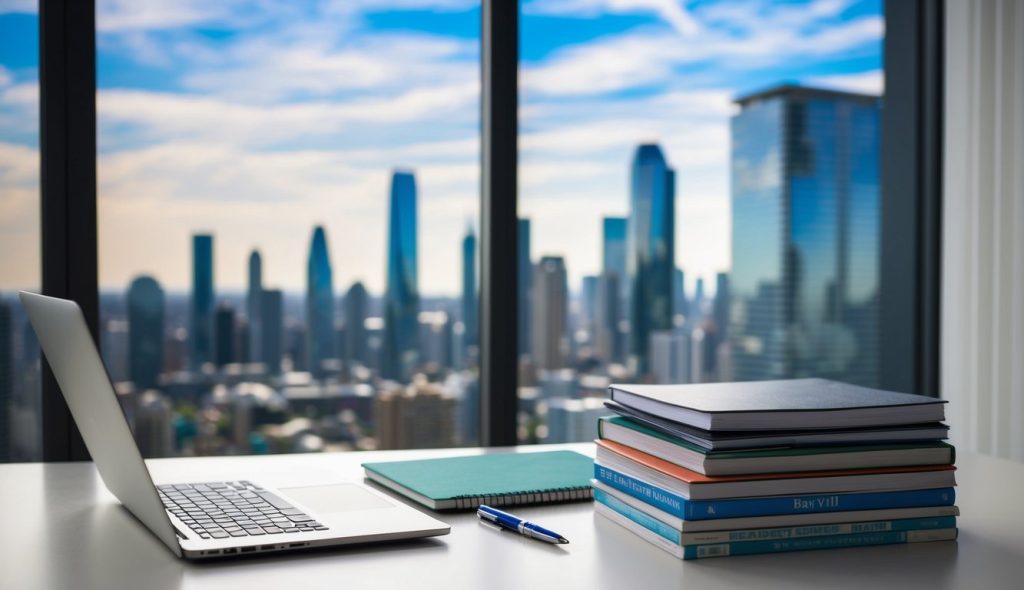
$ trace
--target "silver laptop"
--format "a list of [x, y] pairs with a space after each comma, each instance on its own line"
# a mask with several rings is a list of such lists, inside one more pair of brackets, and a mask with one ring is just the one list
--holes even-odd
[[106, 487], [154, 534], [179, 557], [198, 559], [443, 535], [449, 533], [450, 526], [360, 484], [342, 481], [313, 486], [262, 486], [257, 474], [245, 480], [182, 482], [156, 486], [139, 451], [78, 305], [70, 301], [22, 292], [21, 299], [72, 414]]

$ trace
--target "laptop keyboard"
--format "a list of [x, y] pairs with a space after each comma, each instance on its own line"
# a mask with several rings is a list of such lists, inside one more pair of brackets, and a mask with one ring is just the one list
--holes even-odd
[[166, 485], [157, 486], [158, 493], [166, 509], [194, 531], [201, 539], [218, 539], [329, 530], [325, 526], [291, 505], [280, 497], [248, 481], [222, 482]]

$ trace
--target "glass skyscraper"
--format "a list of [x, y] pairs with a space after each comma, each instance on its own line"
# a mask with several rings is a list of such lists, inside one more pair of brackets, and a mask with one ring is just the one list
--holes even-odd
[[411, 172], [395, 171], [392, 177], [390, 200], [388, 246], [386, 276], [387, 283], [384, 304], [385, 335], [382, 373], [385, 378], [407, 381], [418, 363], [419, 352], [418, 341], [418, 323], [419, 301], [417, 265], [417, 200], [415, 178]]
[[651, 332], [671, 329], [673, 312], [672, 283], [675, 266], [675, 173], [668, 165], [660, 147], [654, 144], [643, 144], [638, 147], [633, 160], [631, 174], [630, 213], [627, 230], [627, 278], [630, 284], [630, 344], [629, 349], [631, 369], [640, 376], [648, 373], [648, 353]]
[[364, 323], [369, 315], [369, 295], [364, 285], [358, 281], [351, 285], [345, 296], [343, 306], [346, 329], [345, 335], [346, 339], [346, 349], [347, 359], [350, 364], [369, 365], [369, 349], [367, 341], [369, 337]]
[[785, 85], [738, 99], [740, 110], [732, 119], [732, 178], [733, 266], [729, 284], [733, 308], [728, 330], [732, 351], [734, 377], [738, 380], [819, 376], [868, 385], [877, 385], [878, 371], [879, 206], [879, 97]]
[[568, 347], [568, 310], [569, 298], [566, 267], [563, 257], [547, 256], [542, 258], [534, 268], [533, 289], [532, 332], [533, 340], [531, 353], [536, 367], [542, 369], [558, 369], [566, 367]]
[[153, 277], [143, 276], [132, 281], [127, 294], [129, 333], [128, 341], [129, 369], [129, 377], [137, 390], [151, 389], [158, 385], [158, 377], [162, 372], [164, 353], [164, 320], [165, 298], [163, 290]]
[[213, 243], [213, 236], [206, 234], [193, 235], [193, 274], [191, 307], [191, 365], [198, 369], [204, 364], [212, 361], [214, 306]]
[[531, 338], [531, 290], [533, 270], [530, 255], [531, 228], [529, 219], [519, 218], [517, 225], [517, 244], [518, 314], [518, 352], [520, 357], [530, 354]]
[[476, 237], [473, 231], [470, 227], [462, 243], [462, 287], [461, 306], [462, 318], [465, 330], [464, 335], [464, 342], [467, 347], [476, 346], [479, 342], [479, 316], [477, 290]]
[[260, 252], [255, 249], [250, 255], [248, 267], [249, 278], [246, 308], [246, 312], [248, 323], [248, 340], [247, 350], [248, 354], [246, 360], [250, 362], [263, 362], [262, 331], [262, 315], [261, 311], [262, 297], [262, 265]]
[[314, 231], [309, 254], [307, 272], [306, 313], [308, 368], [315, 375], [323, 375], [324, 362], [335, 359], [334, 308], [333, 281], [325, 232], [323, 226], [317, 226]]

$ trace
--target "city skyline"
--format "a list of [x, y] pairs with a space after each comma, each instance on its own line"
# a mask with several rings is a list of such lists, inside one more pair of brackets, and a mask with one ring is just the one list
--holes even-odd
[[[355, 5], [343, 14], [324, 13], [322, 6], [270, 2], [254, 8], [199, 6], [170, 25], [156, 26], [146, 4], [129, 11], [118, 3], [98, 2], [100, 281], [102, 289], [123, 289], [136, 275], [161, 273], [168, 292], [188, 289], [188, 262], [169, 255], [195, 231], [217, 234], [218, 284], [225, 289], [244, 290], [247, 272], [236, 263], [256, 247], [262, 252], [267, 283], [299, 291], [305, 278], [292, 262], [304, 253], [308, 228], [321, 223], [333, 237], [330, 252], [340, 286], [361, 280], [373, 294], [384, 291], [384, 268], [361, 259], [365, 250], [385, 250], [388, 169], [400, 165], [418, 169], [422, 202], [421, 259], [439, 270], [421, 278], [424, 296], [458, 293], [460, 221], [478, 214], [478, 3], [421, 1], [396, 7]], [[631, 145], [658, 140], [679, 171], [677, 259], [685, 262], [690, 291], [698, 275], [711, 282], [715, 272], [729, 268], [727, 140], [731, 100], [738, 93], [781, 80], [881, 91], [880, 2], [813, 1], [805, 5], [688, 3], [672, 10], [655, 10], [639, 2], [600, 8], [573, 3], [536, 0], [523, 3], [520, 212], [534, 221], [531, 257], [565, 255], [571, 288], [600, 271], [600, 217], [626, 214], [628, 178], [622, 167]], [[0, 173], [0, 188], [13, 197], [0, 246], [37, 242], [36, 56], [18, 43], [32, 40], [21, 33], [7, 36], [0, 59], [0, 153], [15, 166]], [[38, 250], [26, 247], [22, 258], [2, 262], [0, 288], [38, 285]], [[35, 30], [34, 16], [8, 6], [0, 21], [5, 31]], [[561, 228], [561, 219], [579, 213], [578, 227]], [[156, 209], [163, 213], [160, 225], [150, 219]]]

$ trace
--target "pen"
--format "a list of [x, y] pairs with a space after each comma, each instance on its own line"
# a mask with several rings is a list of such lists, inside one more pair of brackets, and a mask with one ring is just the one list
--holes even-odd
[[568, 544], [569, 540], [559, 534], [519, 518], [513, 515], [485, 505], [479, 505], [477, 514], [479, 518], [495, 524], [504, 529], [516, 532], [522, 535], [549, 543], [556, 544]]

